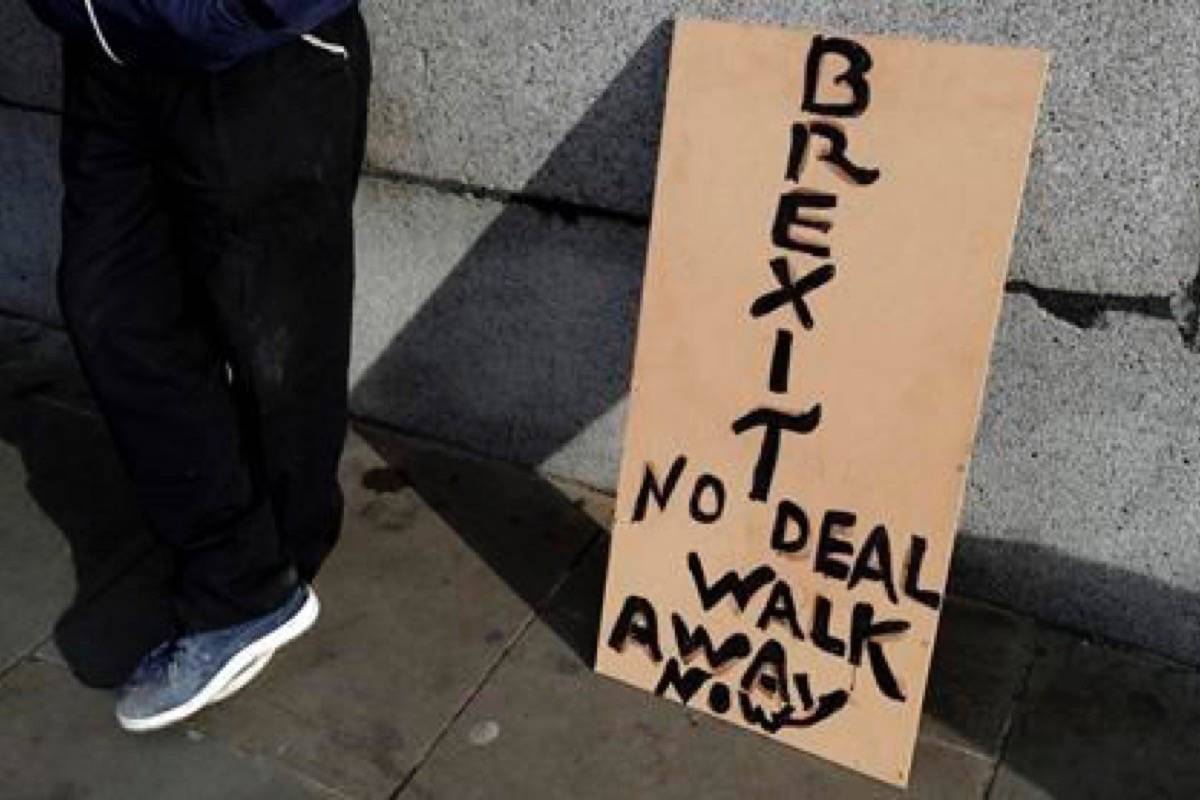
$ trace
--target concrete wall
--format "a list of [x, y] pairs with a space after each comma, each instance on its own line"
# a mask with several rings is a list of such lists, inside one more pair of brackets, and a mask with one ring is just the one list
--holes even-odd
[[[988, 43], [1021, 43], [1053, 51], [1052, 79], [1041, 118], [955, 566], [956, 589], [1200, 663], [1200, 357], [1196, 345], [1200, 215], [1200, 5], [1188, 2], [866, 1], [477, 0], [449, 3], [369, 0], [376, 69], [368, 171], [359, 199], [360, 280], [353, 380], [356, 411], [414, 432], [609, 488], [615, 482], [670, 29], [675, 14], [816, 25], [851, 32], [889, 32]], [[0, 8], [0, 94], [10, 102], [0, 113], [0, 307], [50, 320], [56, 186], [52, 168], [58, 81], [53, 39], [37, 29], [19, 2]]]

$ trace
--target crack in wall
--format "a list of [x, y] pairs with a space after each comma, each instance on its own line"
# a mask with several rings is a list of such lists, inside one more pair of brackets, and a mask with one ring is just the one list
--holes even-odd
[[1089, 292], [1041, 287], [1025, 280], [1009, 280], [1005, 286], [1005, 293], [1028, 296], [1046, 313], [1079, 329], [1088, 330], [1104, 327], [1106, 314], [1116, 312], [1174, 322], [1185, 347], [1194, 352], [1200, 352], [1200, 273], [1176, 295], [1136, 295]]
[[1104, 315], [1111, 310], [1159, 319], [1175, 319], [1170, 295], [1129, 295], [1110, 293], [1098, 293], [1040, 287], [1024, 280], [1010, 280], [1005, 287], [1006, 293], [1025, 295], [1031, 297], [1039, 307], [1053, 316], [1081, 329], [1090, 329], [1102, 325]]
[[434, 177], [368, 166], [363, 171], [363, 177], [390, 183], [416, 186], [445, 194], [479, 200], [487, 200], [508, 205], [526, 206], [540, 212], [558, 217], [570, 224], [578, 222], [581, 218], [588, 217], [623, 223], [640, 228], [647, 228], [650, 220], [646, 215], [579, 202], [524, 190], [510, 190], [467, 183], [451, 179]]
[[[1043, 287], [1019, 278], [1005, 283], [1005, 293], [1028, 296], [1046, 313], [1081, 330], [1103, 328], [1108, 312], [1116, 312], [1175, 322], [1185, 348], [1193, 352], [1200, 352], [1200, 269], [1197, 275], [1175, 295], [1135, 295], [1101, 292], [1089, 292]], [[455, 180], [369, 167], [363, 170], [363, 177], [389, 182], [423, 187], [440, 193], [527, 207], [573, 224], [586, 217], [608, 220], [645, 229], [650, 223], [647, 215], [576, 202], [540, 193], [475, 185]], [[16, 100], [0, 94], [0, 108], [62, 117], [62, 111], [53, 107]]]

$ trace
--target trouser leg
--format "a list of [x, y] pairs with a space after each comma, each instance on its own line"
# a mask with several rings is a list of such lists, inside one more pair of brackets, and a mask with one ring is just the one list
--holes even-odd
[[171, 545], [178, 562], [177, 612], [183, 624], [194, 629], [222, 627], [277, 607], [295, 583], [295, 574], [276, 533], [271, 504], [255, 484], [242, 444], [234, 401], [225, 377], [226, 359], [199, 291], [179, 255], [179, 237], [157, 159], [163, 148], [145, 75], [106, 63], [85, 48], [67, 46], [64, 59], [64, 117], [60, 158], [64, 183], [63, 252], [58, 279], [61, 311], [98, 405], [111, 430], [151, 528]]
[[258, 483], [269, 497], [282, 546], [304, 580], [311, 579], [338, 539], [343, 502], [336, 470], [346, 431], [353, 269], [352, 205], [362, 158], [369, 70], [368, 46], [360, 15], [351, 10], [313, 32], [327, 44], [346, 49], [345, 56], [298, 40], [199, 80], [180, 82], [170, 104], [173, 161], [168, 170], [176, 203], [171, 211], [185, 233], [189, 272], [205, 285], [218, 332], [229, 352], [242, 429]]

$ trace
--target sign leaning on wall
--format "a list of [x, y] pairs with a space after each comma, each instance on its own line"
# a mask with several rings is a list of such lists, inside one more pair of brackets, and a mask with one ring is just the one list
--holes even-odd
[[1039, 52], [691, 21], [676, 25], [629, 414], [597, 660], [598, 671], [894, 784], [906, 785], [1046, 64]]

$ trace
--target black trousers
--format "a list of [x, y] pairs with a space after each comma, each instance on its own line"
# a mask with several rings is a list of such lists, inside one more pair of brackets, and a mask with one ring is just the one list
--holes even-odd
[[362, 159], [370, 68], [367, 38], [359, 12], [355, 9], [330, 20], [312, 33], [347, 50], [343, 55], [299, 39], [218, 73], [118, 66], [84, 43], [66, 45], [61, 165], [65, 189], [59, 295], [61, 312], [102, 415], [109, 426], [149, 523], [177, 556], [176, 610], [181, 626], [192, 631], [224, 627], [272, 610], [301, 581], [311, 580], [337, 540], [343, 504], [335, 473], [345, 434], [353, 272], [352, 205]]

